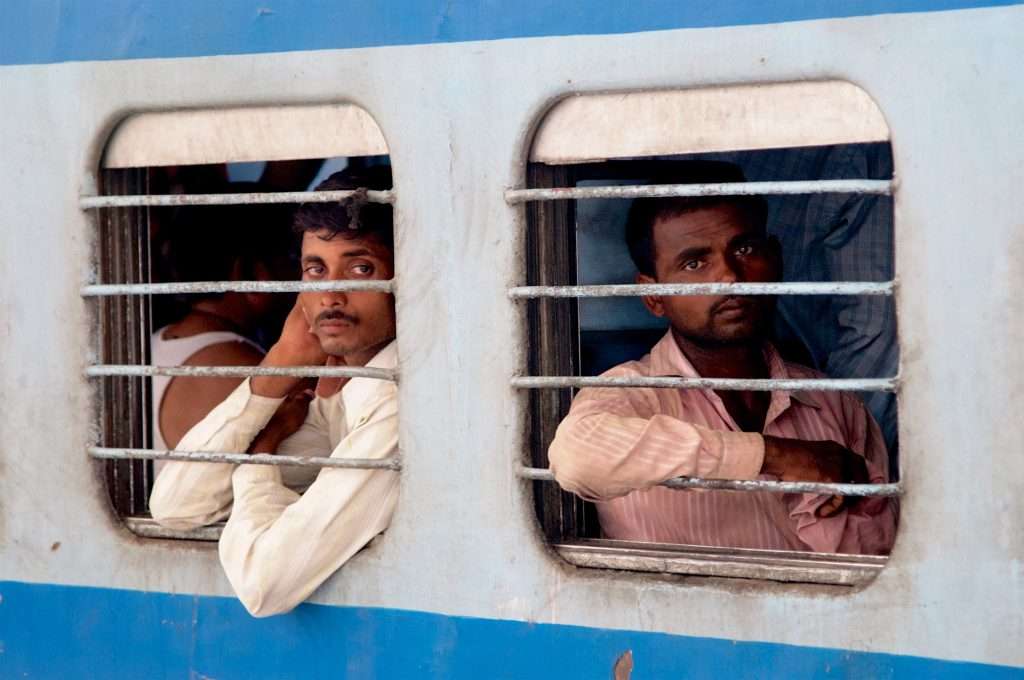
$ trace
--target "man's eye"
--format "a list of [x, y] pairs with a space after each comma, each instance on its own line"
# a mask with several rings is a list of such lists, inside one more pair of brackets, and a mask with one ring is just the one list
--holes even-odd
[[735, 250], [735, 254], [742, 256], [746, 256], [755, 254], [758, 250], [758, 247], [754, 244], [747, 244], [740, 246]]
[[703, 262], [700, 260], [690, 260], [683, 263], [682, 269], [689, 271], [696, 271], [700, 270], [703, 266]]
[[323, 266], [319, 265], [307, 265], [303, 270], [303, 274], [310, 276], [321, 276], [324, 270]]
[[350, 266], [350, 271], [355, 274], [359, 276], [368, 276], [373, 274], [374, 270], [373, 266], [367, 263], [357, 263]]

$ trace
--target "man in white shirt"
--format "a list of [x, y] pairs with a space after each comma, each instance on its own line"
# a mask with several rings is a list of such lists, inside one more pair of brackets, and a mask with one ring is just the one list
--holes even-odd
[[[267, 616], [291, 610], [389, 524], [398, 496], [398, 473], [388, 470], [288, 467], [185, 462], [169, 462], [157, 478], [150, 501], [152, 516], [165, 527], [187, 529], [228, 518], [219, 543], [219, 554], [228, 579], [244, 606], [255, 616]], [[320, 380], [314, 394], [303, 379], [257, 376], [243, 382], [231, 395], [185, 435], [177, 446], [181, 450], [224, 451], [381, 460], [397, 453], [397, 397], [394, 382], [367, 378]], [[309, 292], [301, 293], [279, 336], [261, 366], [347, 365], [393, 369], [396, 365], [394, 300], [390, 294], [373, 292]], [[301, 276], [306, 281], [357, 280], [387, 280], [393, 277], [392, 211], [389, 206], [352, 199], [339, 204], [303, 204], [297, 211], [292, 225], [302, 235]], [[337, 172], [317, 187], [317, 191], [352, 188], [354, 178]]]

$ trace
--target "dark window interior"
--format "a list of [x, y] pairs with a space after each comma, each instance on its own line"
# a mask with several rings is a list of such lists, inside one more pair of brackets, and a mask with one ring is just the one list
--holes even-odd
[[[271, 279], [298, 279], [298, 241], [290, 229], [291, 204], [252, 206], [205, 206], [103, 209], [98, 212], [97, 283], [156, 283], [210, 280], [210, 267], [203, 263], [209, 251], [210, 231], [227, 225], [233, 238], [270, 239], [276, 254], [270, 266]], [[238, 193], [309, 190], [336, 170], [390, 164], [387, 156], [102, 170], [100, 174], [101, 193], [108, 195]], [[97, 359], [101, 364], [150, 364], [150, 338], [153, 332], [183, 317], [194, 299], [194, 295], [128, 295], [97, 298], [97, 308], [100, 343]], [[150, 449], [153, 444], [149, 377], [105, 377], [99, 380], [100, 446]], [[153, 479], [153, 462], [146, 460], [109, 460], [104, 463], [107, 486], [116, 514], [126, 517], [148, 517], [148, 499]], [[269, 314], [246, 336], [266, 350], [276, 341], [294, 293], [275, 293], [281, 300], [277, 315]], [[243, 272], [237, 278], [254, 278]]]
[[[768, 230], [782, 241], [785, 281], [887, 281], [893, 278], [892, 199], [884, 196], [820, 195], [816, 196], [769, 196]], [[779, 299], [774, 342], [786, 359], [815, 368], [831, 377], [887, 377], [897, 374], [898, 358], [894, 302], [891, 297], [791, 296]], [[638, 298], [541, 299], [527, 301], [530, 375], [597, 375], [622, 362], [642, 357], [668, 329], [664, 322], [648, 314]], [[693, 159], [725, 160], [742, 166], [748, 181], [862, 178], [887, 179], [893, 175], [889, 143], [862, 144], [635, 159], [568, 165], [529, 164], [526, 175], [529, 188], [588, 186], [596, 184], [642, 184], [659, 175], [670, 174], [672, 163]], [[635, 272], [622, 237], [629, 200], [603, 200], [534, 202], [527, 204], [527, 285], [566, 285], [632, 283]], [[595, 508], [550, 482], [534, 481], [536, 510], [545, 535], [552, 542], [601, 537]], [[574, 389], [529, 390], [530, 465], [547, 468], [547, 448], [562, 417], [568, 412]], [[890, 468], [895, 481], [899, 469], [895, 395], [882, 393], [859, 394], [881, 426], [890, 450]]]

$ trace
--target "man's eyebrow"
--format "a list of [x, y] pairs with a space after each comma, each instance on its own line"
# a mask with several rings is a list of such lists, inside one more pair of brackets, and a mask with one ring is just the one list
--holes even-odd
[[696, 247], [687, 248], [677, 253], [674, 259], [675, 263], [682, 264], [691, 259], [697, 258], [711, 253], [712, 251], [710, 247], [704, 246], [694, 246]]
[[341, 255], [344, 257], [356, 257], [365, 256], [378, 257], [374, 252], [368, 249], [364, 248], [357, 248], [353, 250], [346, 251]]
[[311, 264], [323, 264], [324, 260], [320, 257], [316, 255], [303, 255], [300, 261], [302, 265]]
[[766, 234], [758, 232], [743, 232], [731, 238], [728, 244], [729, 248], [741, 243], [753, 241], [763, 241], [768, 239]]

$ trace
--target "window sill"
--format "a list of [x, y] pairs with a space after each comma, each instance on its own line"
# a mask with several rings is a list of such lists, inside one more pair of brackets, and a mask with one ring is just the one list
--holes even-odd
[[884, 567], [889, 558], [879, 556], [779, 551], [601, 540], [582, 539], [553, 545], [555, 549], [564, 560], [578, 567], [612, 569], [631, 571], [754, 579], [787, 582], [856, 586], [871, 582]]
[[188, 540], [215, 542], [219, 540], [224, 524], [221, 523], [189, 530], [177, 530], [165, 528], [149, 517], [124, 517], [123, 520], [128, 529], [138, 536], [148, 538]]

